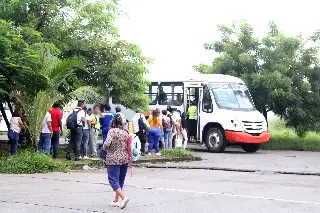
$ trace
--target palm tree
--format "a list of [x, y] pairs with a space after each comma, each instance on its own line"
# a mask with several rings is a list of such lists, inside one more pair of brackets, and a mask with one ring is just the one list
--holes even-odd
[[26, 114], [28, 122], [27, 123], [27, 128], [31, 136], [31, 145], [36, 146], [42, 126], [42, 122], [44, 117], [46, 113], [53, 103], [58, 101], [63, 104], [65, 104], [73, 100], [81, 99], [86, 100], [93, 100], [98, 99], [99, 95], [97, 93], [94, 88], [87, 86], [81, 86], [74, 90], [70, 92], [64, 94], [59, 91], [60, 85], [68, 86], [66, 82], [67, 78], [74, 75], [76, 70], [83, 66], [83, 60], [80, 58], [71, 58], [62, 60], [53, 55], [47, 53], [43, 53], [41, 61], [41, 68], [38, 72], [45, 77], [47, 81], [47, 88], [44, 90], [38, 91], [35, 96], [27, 96], [29, 95], [23, 96], [15, 93], [15, 97], [19, 97], [19, 101], [21, 104]]

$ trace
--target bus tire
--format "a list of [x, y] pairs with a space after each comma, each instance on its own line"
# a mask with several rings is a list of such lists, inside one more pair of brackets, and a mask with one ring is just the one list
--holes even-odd
[[208, 151], [212, 153], [219, 153], [224, 152], [224, 151], [226, 147], [227, 143], [224, 137], [223, 130], [220, 128], [213, 127], [215, 128], [211, 128], [207, 131], [205, 141]]
[[253, 144], [247, 143], [249, 144], [241, 144], [241, 148], [246, 152], [251, 153], [257, 152], [261, 147], [261, 144]]

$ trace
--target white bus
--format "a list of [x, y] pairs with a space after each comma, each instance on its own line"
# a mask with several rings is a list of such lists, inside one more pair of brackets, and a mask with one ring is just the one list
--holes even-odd
[[[261, 144], [268, 142], [270, 138], [270, 134], [267, 129], [267, 123], [263, 115], [256, 110], [248, 89], [244, 82], [239, 78], [227, 75], [215, 74], [196, 74], [192, 77], [178, 80], [168, 77], [162, 80], [158, 79], [151, 82], [145, 94], [150, 96], [151, 102], [149, 106], [150, 110], [154, 110], [155, 108], [166, 109], [168, 105], [182, 112], [186, 112], [192, 100], [196, 102], [198, 107], [197, 132], [197, 140], [201, 143], [205, 143], [210, 152], [223, 152], [228, 144], [238, 144], [247, 152], [255, 152], [260, 149]], [[129, 121], [134, 114], [133, 110], [127, 109], [123, 112]], [[111, 105], [118, 106], [117, 102]]]

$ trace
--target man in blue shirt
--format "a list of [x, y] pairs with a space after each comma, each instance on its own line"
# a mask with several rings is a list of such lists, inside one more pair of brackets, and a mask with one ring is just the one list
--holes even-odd
[[100, 120], [100, 122], [102, 131], [103, 143], [106, 141], [108, 132], [110, 129], [111, 122], [114, 116], [114, 114], [115, 113], [111, 112], [111, 108], [109, 104], [107, 104], [105, 108], [106, 109], [104, 113], [101, 114], [105, 117], [102, 117]]

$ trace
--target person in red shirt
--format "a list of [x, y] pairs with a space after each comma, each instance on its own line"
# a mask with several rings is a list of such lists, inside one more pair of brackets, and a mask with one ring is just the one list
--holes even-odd
[[53, 151], [53, 158], [58, 158], [59, 141], [60, 135], [63, 135], [62, 120], [61, 122], [62, 118], [63, 115], [60, 109], [60, 104], [58, 103], [54, 103], [51, 110], [50, 111], [52, 121], [51, 123], [52, 129], [53, 131], [51, 140], [51, 144]]

